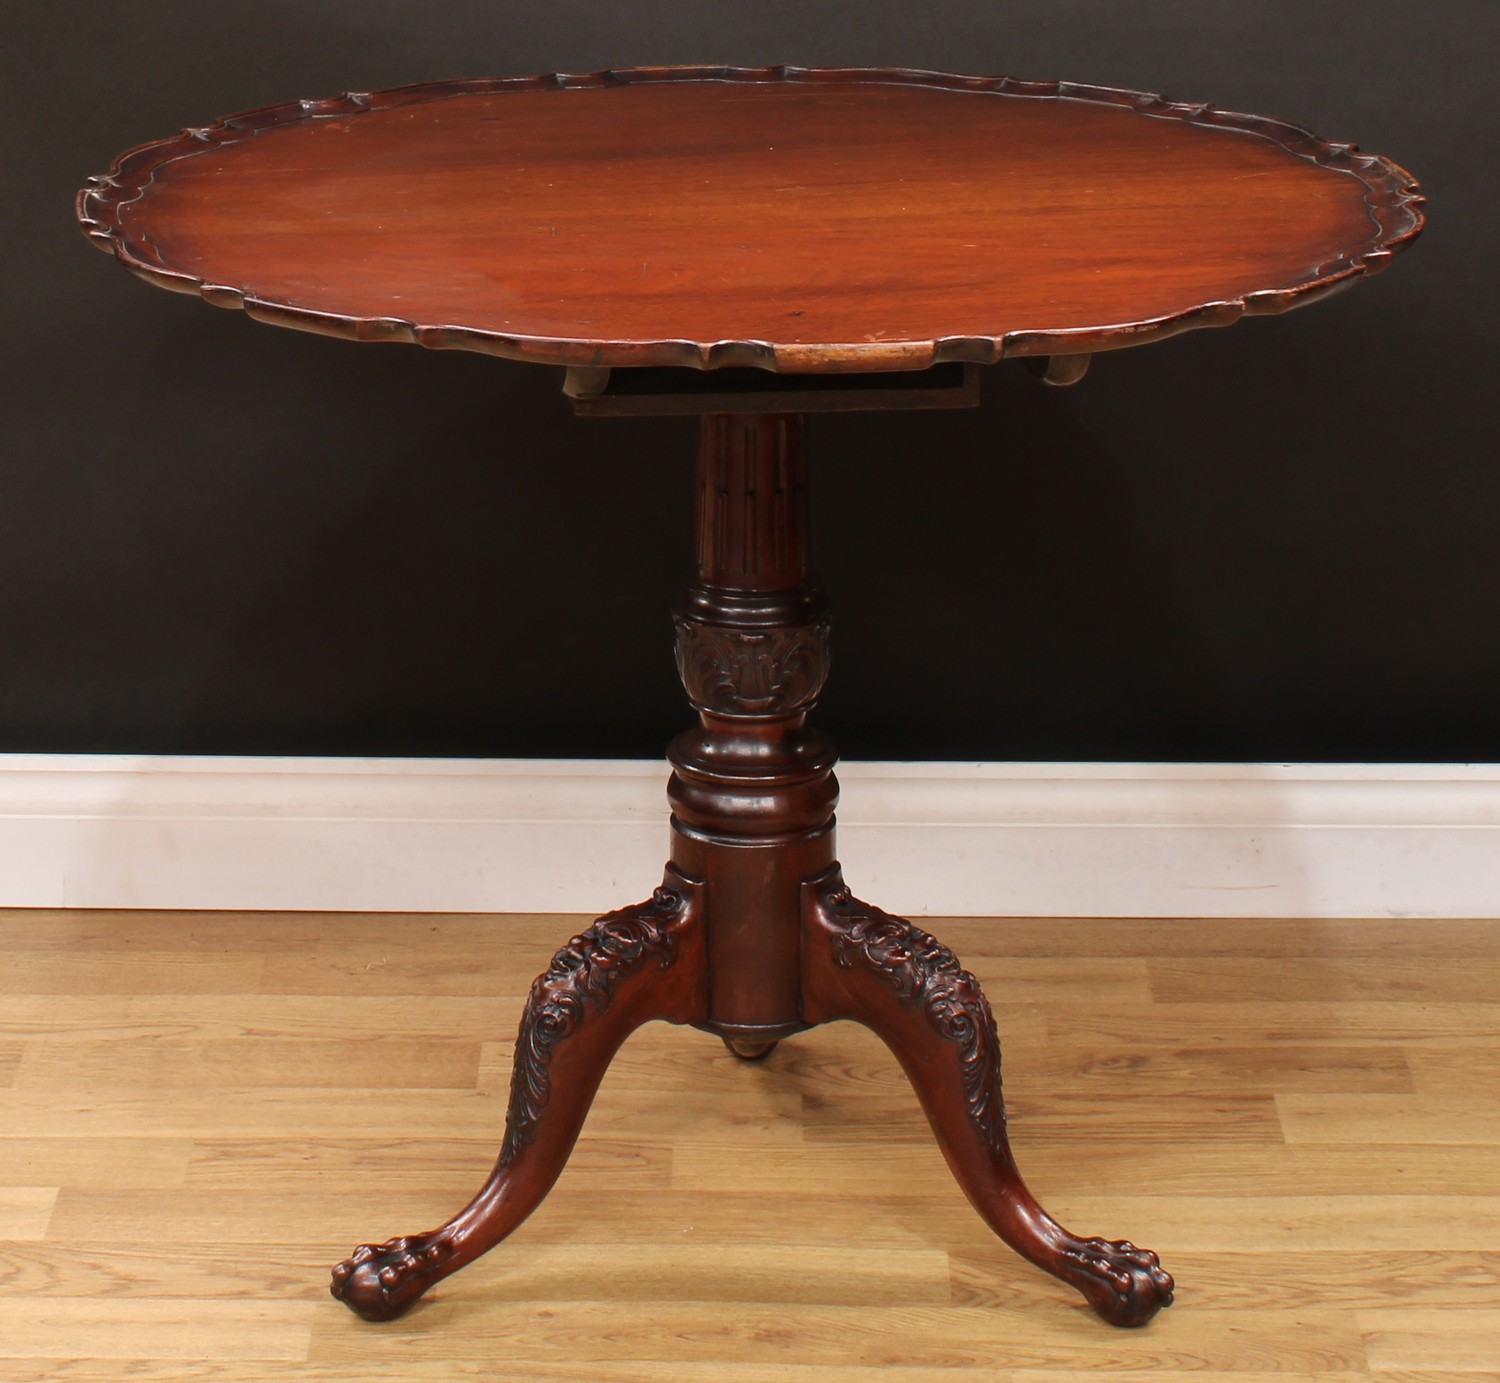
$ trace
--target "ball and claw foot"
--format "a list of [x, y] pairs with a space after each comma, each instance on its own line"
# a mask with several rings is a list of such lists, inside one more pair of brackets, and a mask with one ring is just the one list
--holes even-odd
[[387, 1321], [402, 1315], [443, 1273], [441, 1269], [453, 1252], [444, 1242], [401, 1237], [376, 1245], [362, 1245], [332, 1270], [331, 1296], [343, 1302], [359, 1316], [370, 1321]]
[[1098, 1315], [1109, 1324], [1124, 1327], [1142, 1327], [1173, 1300], [1174, 1284], [1172, 1277], [1161, 1267], [1157, 1255], [1152, 1251], [1138, 1248], [1128, 1241], [1110, 1241], [1095, 1238], [1076, 1242], [1077, 1246], [1065, 1250], [1064, 1258], [1072, 1270], [1067, 1273], [1084, 1294]]

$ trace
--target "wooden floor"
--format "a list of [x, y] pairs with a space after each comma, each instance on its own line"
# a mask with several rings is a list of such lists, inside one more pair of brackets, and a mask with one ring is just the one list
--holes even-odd
[[1178, 1304], [1142, 1332], [1099, 1324], [1076, 1295], [996, 1242], [960, 1197], [891, 1058], [863, 1031], [843, 1024], [802, 1035], [756, 1066], [739, 1063], [705, 1034], [653, 1024], [628, 1044], [605, 1084], [572, 1164], [546, 1204], [513, 1238], [391, 1326], [364, 1325], [326, 1294], [327, 1267], [359, 1240], [430, 1227], [457, 1209], [488, 1172], [503, 1124], [511, 1042], [525, 988], [577, 919], [0, 912], [0, 1380], [355, 1380], [359, 1383], [522, 1380], [1062, 1383], [1104, 1372], [1204, 1383], [1500, 1378], [1500, 924], [1467, 922], [1099, 922], [971, 920], [932, 925], [985, 981], [1002, 1027], [1014, 1148], [1032, 1187], [1068, 1226], [1151, 1245], [1179, 1279]]

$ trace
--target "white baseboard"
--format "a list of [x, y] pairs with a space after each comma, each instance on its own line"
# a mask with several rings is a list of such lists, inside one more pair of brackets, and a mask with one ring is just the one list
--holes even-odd
[[[666, 853], [665, 764], [633, 761], [347, 759], [0, 755], [0, 906], [387, 911], [598, 912], [650, 893]], [[841, 765], [840, 854], [855, 892], [907, 915], [1302, 917], [1357, 916], [1500, 917], [1500, 765], [1273, 765], [849, 763]]]

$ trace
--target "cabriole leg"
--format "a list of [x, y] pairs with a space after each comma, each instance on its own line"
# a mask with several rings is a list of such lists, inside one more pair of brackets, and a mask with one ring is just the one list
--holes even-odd
[[1153, 1253], [1123, 1241], [1076, 1237], [1050, 1217], [1023, 1183], [1009, 1148], [1002, 1095], [999, 1041], [991, 1012], [977, 981], [945, 946], [913, 924], [852, 898], [836, 867], [808, 885], [805, 892], [804, 996], [809, 1022], [854, 1019], [873, 1029], [891, 1048], [912, 1082], [948, 1163], [966, 1195], [991, 1227], [1014, 1249], [1040, 1267], [1079, 1289], [1102, 1318], [1118, 1326], [1141, 1326], [1172, 1300], [1173, 1282]]
[[520, 1024], [504, 1138], [497, 1164], [485, 1185], [465, 1209], [438, 1230], [361, 1247], [333, 1270], [331, 1293], [364, 1318], [381, 1322], [402, 1314], [430, 1287], [489, 1250], [521, 1224], [547, 1194], [564, 1167], [607, 1066], [626, 1037], [642, 1023], [658, 1018], [685, 1023], [703, 1020], [706, 982], [698, 886], [669, 868], [666, 881], [648, 902], [606, 915], [564, 947], [532, 987]]

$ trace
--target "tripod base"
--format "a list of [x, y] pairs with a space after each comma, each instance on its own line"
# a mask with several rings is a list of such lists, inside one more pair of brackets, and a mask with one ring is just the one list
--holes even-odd
[[[1153, 1253], [1125, 1242], [1075, 1236], [1052, 1219], [1025, 1186], [1009, 1149], [1002, 1096], [999, 1042], [991, 1011], [978, 983], [947, 948], [916, 925], [852, 898], [836, 866], [803, 884], [800, 927], [806, 1026], [847, 1018], [865, 1024], [884, 1040], [905, 1069], [954, 1175], [974, 1206], [1001, 1238], [1030, 1261], [1080, 1290], [1102, 1319], [1119, 1326], [1143, 1325], [1172, 1300], [1173, 1283]], [[393, 1320], [438, 1282], [497, 1245], [536, 1208], [561, 1173], [609, 1062], [630, 1031], [653, 1018], [714, 1029], [706, 1011], [709, 983], [702, 885], [669, 868], [665, 883], [648, 902], [609, 914], [564, 947], [532, 987], [519, 1031], [506, 1130], [497, 1165], [482, 1189], [458, 1215], [436, 1230], [359, 1248], [333, 1271], [332, 1294], [369, 1321]], [[776, 1042], [728, 1036], [729, 1049], [749, 1061], [767, 1055]]]
[[701, 419], [697, 474], [695, 574], [675, 612], [677, 667], [699, 722], [670, 746], [673, 850], [665, 881], [648, 902], [609, 914], [565, 946], [533, 986], [521, 1021], [505, 1135], [493, 1175], [466, 1208], [436, 1231], [361, 1247], [334, 1270], [332, 1293], [368, 1320], [392, 1319], [436, 1283], [497, 1244], [535, 1209], [560, 1174], [608, 1064], [630, 1031], [653, 1018], [697, 1026], [720, 1036], [738, 1057], [756, 1061], [781, 1040], [818, 1024], [844, 1019], [865, 1023], [887, 1043], [907, 1072], [956, 1179], [989, 1225], [1022, 1255], [1080, 1290], [1103, 1318], [1117, 1325], [1142, 1325], [1172, 1298], [1172, 1281], [1151, 1253], [1124, 1242], [1074, 1236], [1045, 1213], [1019, 1177], [1007, 1141], [996, 1028], [979, 985], [947, 948], [913, 924], [855, 900], [843, 885], [834, 853], [835, 753], [831, 740], [806, 723], [828, 674], [830, 625], [811, 563], [809, 490], [802, 415], [756, 410], [764, 401], [747, 395], [740, 412], [708, 413]]

